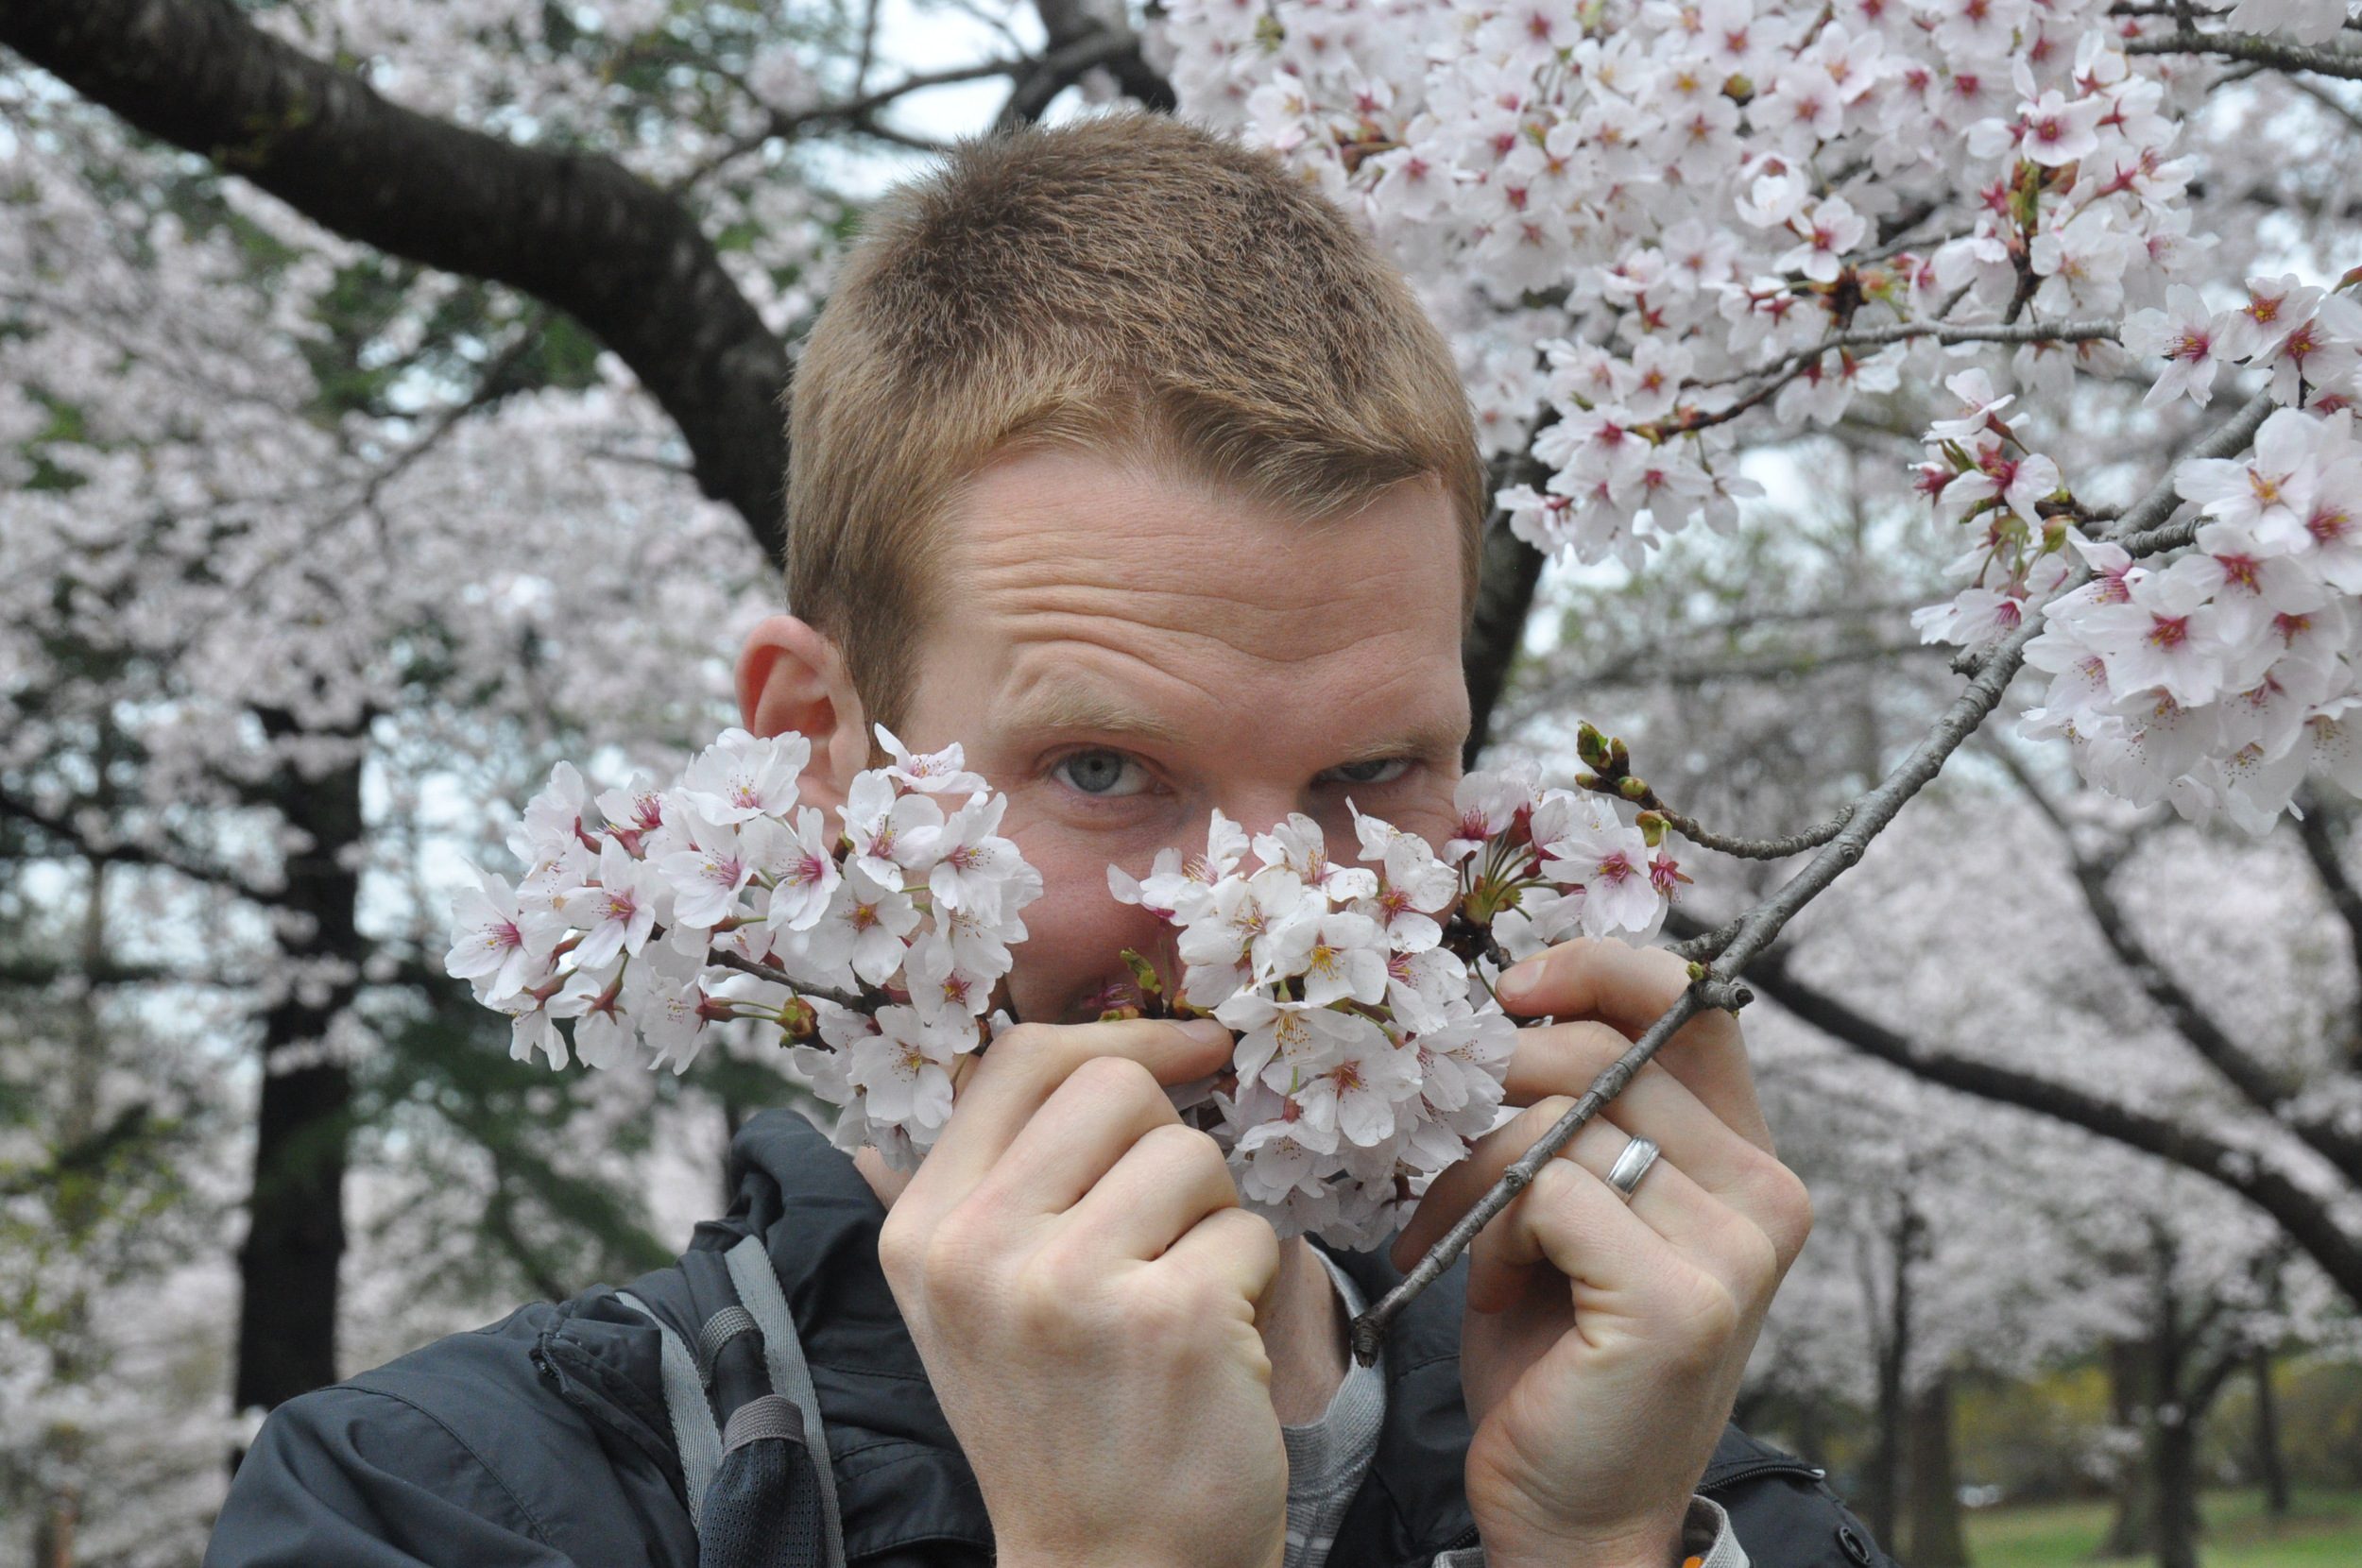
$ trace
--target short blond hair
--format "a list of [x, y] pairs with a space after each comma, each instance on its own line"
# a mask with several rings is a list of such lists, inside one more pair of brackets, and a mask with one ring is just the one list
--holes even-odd
[[1175, 116], [1125, 111], [959, 142], [937, 169], [889, 191], [869, 213], [796, 363], [790, 397], [786, 537], [789, 607], [836, 641], [870, 713], [894, 724], [909, 700], [910, 652], [931, 622], [937, 586], [927, 569], [927, 543], [970, 476], [1007, 451], [1050, 444], [1171, 465], [1316, 521], [1353, 511], [1401, 480], [1435, 474], [1460, 522], [1463, 614], [1474, 605], [1490, 490], [1467, 398], [1447, 344], [1364, 230], [1272, 155]]

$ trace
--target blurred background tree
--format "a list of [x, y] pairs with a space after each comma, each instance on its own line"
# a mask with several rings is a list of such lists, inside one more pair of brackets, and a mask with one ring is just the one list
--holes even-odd
[[[1061, 0], [721, 1], [14, 0], [1, 20], [0, 337], [0, 1554], [49, 1567], [195, 1561], [239, 1437], [271, 1406], [433, 1337], [667, 1258], [713, 1205], [728, 1131], [797, 1089], [759, 1056], [708, 1051], [686, 1077], [555, 1074], [507, 1060], [499, 1024], [440, 974], [448, 895], [553, 760], [590, 758], [607, 782], [670, 766], [728, 719], [728, 653], [776, 596], [782, 385], [864, 200], [949, 136], [1125, 97], [1172, 108], [1143, 12]], [[1771, 1002], [1747, 1018], [1782, 1151], [1812, 1183], [1822, 1223], [1766, 1329], [1739, 1416], [1824, 1463], [1918, 1568], [1987, 1559], [1965, 1502], [2083, 1500], [2117, 1554], [2194, 1562], [2201, 1484], [2251, 1481], [2278, 1511], [2362, 1489], [2362, 913], [2338, 807], [2252, 844], [2084, 797], [2057, 759], [1989, 736], [1749, 978]], [[1956, 687], [1907, 618], [1942, 596], [1952, 540], [1854, 475], [1915, 460], [1917, 427], [1860, 406], [1822, 435], [1759, 456], [1775, 499], [1729, 537], [1681, 538], [1645, 571], [1555, 571], [1497, 526], [1467, 664], [1481, 747], [1570, 768], [1574, 713], [1627, 739], [1664, 794], [1731, 831], [1789, 831], [1862, 789]], [[2328, 161], [2290, 162], [2257, 209], [2338, 213], [2350, 201]], [[1703, 926], [1764, 891], [1771, 867], [1719, 863], [1684, 900]], [[2343, 87], [2308, 85], [2324, 145], [2350, 149], [2362, 123]], [[2130, 462], [2144, 432], [2095, 424]]]

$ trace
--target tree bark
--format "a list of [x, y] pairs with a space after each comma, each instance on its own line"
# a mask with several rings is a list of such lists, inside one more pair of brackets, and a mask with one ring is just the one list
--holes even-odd
[[1953, 1436], [1953, 1377], [1947, 1369], [1913, 1395], [1909, 1403], [1907, 1428], [1908, 1522], [1906, 1557], [1912, 1568], [1967, 1568], [1970, 1561], [1959, 1496], [1959, 1481]]
[[[264, 1014], [264, 1067], [247, 1236], [238, 1252], [241, 1302], [232, 1407], [266, 1409], [336, 1379], [335, 1346], [339, 1268], [346, 1238], [342, 1204], [351, 1127], [351, 1079], [349, 1068], [338, 1061], [307, 1059], [353, 994], [363, 949], [355, 920], [359, 872], [351, 852], [363, 837], [359, 760], [337, 764], [318, 778], [305, 778], [290, 764], [282, 765], [270, 792], [286, 822], [310, 841], [287, 861], [281, 955], [291, 967], [334, 965], [343, 977], [319, 985], [297, 984]], [[295, 733], [297, 721], [284, 712], [265, 712], [264, 725], [274, 738]]]
[[2290, 1489], [2282, 1442], [2273, 1373], [2273, 1358], [2268, 1349], [2258, 1347], [2250, 1358], [2255, 1401], [2254, 1460], [2258, 1476], [2264, 1490], [2264, 1506], [2267, 1516], [2276, 1520], [2285, 1518], [2290, 1510]]
[[1487, 527], [1477, 604], [1463, 647], [1463, 676], [1471, 705], [1471, 726], [1463, 749], [1463, 765], [1473, 768], [1491, 739], [1493, 716], [1520, 647], [1544, 563], [1541, 554], [1513, 535], [1498, 512]]

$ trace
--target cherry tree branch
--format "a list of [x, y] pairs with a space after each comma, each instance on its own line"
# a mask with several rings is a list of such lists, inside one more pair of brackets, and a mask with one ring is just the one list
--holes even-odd
[[20, 798], [0, 792], [0, 818], [19, 822], [70, 847], [73, 855], [96, 864], [129, 864], [163, 870], [259, 903], [272, 903], [280, 895], [275, 891], [255, 886], [224, 868], [205, 864], [172, 849], [128, 842], [101, 843], [90, 839], [71, 818], [45, 811]]
[[2123, 48], [2128, 55], [2208, 54], [2284, 72], [2304, 72], [2350, 79], [2362, 79], [2362, 55], [2287, 42], [2280, 39], [2247, 33], [2184, 29], [2173, 33], [2126, 41]]
[[361, 81], [253, 26], [229, 0], [13, 0], [0, 10], [0, 42], [145, 132], [243, 176], [329, 230], [429, 266], [510, 284], [573, 315], [624, 359], [683, 432], [703, 491], [736, 507], [774, 560], [781, 556], [780, 502], [787, 450], [779, 401], [790, 371], [785, 348], [737, 287], [685, 206], [604, 156], [536, 148], [462, 128], [393, 104]]
[[1479, 1234], [1639, 1070], [1685, 1022], [1709, 1005], [1734, 1011], [1750, 997], [1736, 977], [1751, 959], [1766, 947], [1791, 917], [1858, 860], [1869, 843], [1926, 783], [2000, 701], [2040, 623], [2030, 621], [2001, 645], [1913, 749], [1879, 784], [1852, 803], [1844, 827], [1780, 888], [1739, 919], [1728, 943], [1709, 964], [1693, 963], [1693, 980], [1675, 1004], [1657, 1019], [1424, 1255], [1402, 1281], [1353, 1322], [1354, 1354], [1366, 1365], [1374, 1360], [1386, 1327], [1416, 1295], [1438, 1278]]
[[[1479, 1234], [1637, 1072], [1686, 1020], [1707, 1006], [1735, 1011], [1750, 998], [1738, 978], [1751, 961], [1765, 953], [1789, 919], [1835, 881], [1997, 707], [2042, 628], [2042, 617], [2029, 615], [2021, 626], [1977, 657], [1967, 685], [1899, 763], [1851, 806], [1844, 827], [1781, 886], [1729, 926], [1729, 937], [1706, 963], [1692, 957], [1692, 982], [1682, 995], [1434, 1244], [1395, 1287], [1352, 1322], [1353, 1352], [1363, 1365], [1374, 1362], [1386, 1329], [1406, 1305], [1445, 1272]], [[2189, 452], [2187, 458], [2226, 458], [2248, 446], [2273, 403], [2266, 392]], [[2123, 515], [2119, 540], [2155, 534], [2180, 502], [2171, 469]], [[2089, 576], [2084, 568], [2060, 586], [2062, 593]]]
[[[2169, 481], [2126, 515], [2110, 539], [2136, 558], [2190, 544], [2205, 517], [2194, 507], [2178, 520], [2168, 520], [2180, 503]], [[2188, 454], [2191, 459], [2226, 459], [2245, 448], [2279, 403], [2268, 387], [2251, 398], [2214, 436]]]

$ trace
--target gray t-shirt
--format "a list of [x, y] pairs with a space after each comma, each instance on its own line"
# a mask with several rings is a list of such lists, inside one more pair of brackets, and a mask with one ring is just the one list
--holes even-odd
[[[1307, 1425], [1281, 1427], [1289, 1470], [1284, 1568], [1323, 1568], [1338, 1528], [1374, 1457], [1386, 1413], [1386, 1390], [1382, 1370], [1349, 1358], [1347, 1370], [1322, 1419]], [[1319, 1253], [1351, 1317], [1363, 1309], [1363, 1299], [1351, 1279], [1326, 1253]]]

